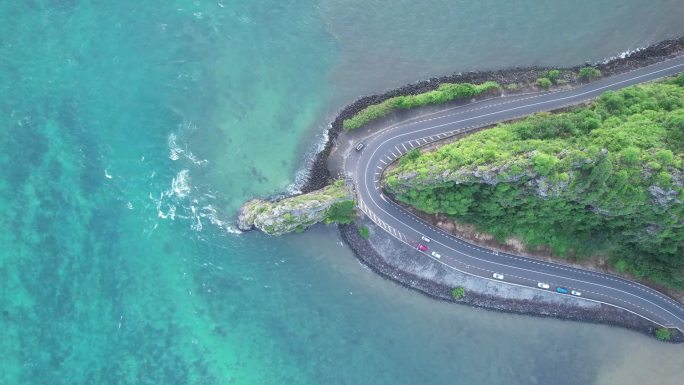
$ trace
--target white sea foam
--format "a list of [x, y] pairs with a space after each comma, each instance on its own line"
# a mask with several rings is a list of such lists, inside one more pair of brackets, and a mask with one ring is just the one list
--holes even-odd
[[614, 56], [605, 59], [601, 62], [604, 64], [616, 59], [623, 59], [631, 55], [644, 49], [646, 48], [644, 47], [637, 47], [639, 48], [624, 51]]
[[172, 179], [171, 187], [171, 191], [176, 197], [181, 198], [185, 197], [191, 192], [189, 181], [189, 170], [186, 169], [179, 171], [175, 178]]
[[189, 170], [182, 170], [172, 179], [170, 189], [161, 192], [158, 199], [154, 199], [150, 193], [150, 199], [155, 200], [158, 218], [175, 220], [176, 216], [177, 205], [180, 203], [179, 200], [188, 196], [191, 191], [189, 179]]
[[197, 232], [201, 232], [205, 229], [205, 224], [209, 223], [227, 233], [234, 234], [240, 234], [243, 232], [233, 226], [231, 221], [222, 219], [216, 207], [206, 201], [216, 201], [216, 196], [210, 193], [202, 194], [196, 194], [197, 189], [191, 186], [190, 181], [189, 170], [185, 169], [178, 172], [172, 180], [171, 185], [168, 190], [162, 191], [157, 199], [150, 193], [149, 198], [155, 202], [157, 211], [157, 217], [164, 219], [185, 219], [189, 220], [191, 229]]
[[168, 137], [167, 140], [170, 153], [169, 154], [169, 158], [174, 161], [179, 159], [181, 157], [178, 155], [182, 154], [183, 150], [178, 146], [176, 142], [177, 138], [175, 134], [171, 133]]
[[290, 195], [298, 194], [301, 193], [301, 189], [310, 176], [311, 168], [316, 157], [325, 147], [328, 141], [329, 135], [329, 130], [333, 127], [329, 123], [328, 128], [319, 135], [319, 139], [316, 143], [315, 147], [307, 153], [303, 166], [295, 173], [295, 181], [286, 188], [286, 192]]
[[[169, 149], [169, 159], [176, 161], [182, 157], [191, 161], [194, 165], [200, 166], [209, 162], [205, 159], [200, 159], [193, 153], [186, 148], [182, 147], [178, 144], [178, 136], [174, 133], [170, 133], [168, 136], [167, 141]], [[197, 128], [190, 123], [185, 123], [183, 127], [189, 130], [193, 130]]]

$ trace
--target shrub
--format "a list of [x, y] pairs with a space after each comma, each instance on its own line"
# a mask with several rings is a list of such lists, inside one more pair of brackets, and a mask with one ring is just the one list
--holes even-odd
[[452, 289], [451, 294], [452, 298], [455, 299], [459, 299], [463, 298], [465, 294], [465, 290], [464, 288], [459, 286]]
[[592, 80], [601, 77], [601, 73], [598, 69], [591, 67], [585, 67], [579, 70], [579, 77], [584, 80]]
[[358, 228], [359, 235], [364, 239], [369, 239], [370, 235], [370, 231], [369, 228], [363, 225], [360, 225]]
[[537, 86], [538, 86], [543, 89], [549, 89], [552, 84], [552, 81], [547, 78], [538, 78], [536, 81]]
[[560, 75], [560, 71], [556, 69], [548, 71], [545, 75], [545, 77], [555, 84], [556, 84], [558, 80]]
[[353, 221], [356, 213], [354, 201], [350, 200], [345, 201], [337, 202], [330, 207], [327, 212], [326, 215], [325, 223], [329, 224], [330, 223], [348, 224]]
[[658, 328], [655, 333], [656, 338], [659, 340], [663, 341], [667, 341], [671, 340], [672, 336], [672, 334], [670, 330], [666, 328]]

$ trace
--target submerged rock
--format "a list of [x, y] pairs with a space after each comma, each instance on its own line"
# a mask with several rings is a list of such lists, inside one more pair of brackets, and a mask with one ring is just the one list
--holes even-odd
[[269, 201], [256, 199], [246, 202], [241, 208], [237, 220], [237, 225], [240, 230], [247, 231], [256, 228], [270, 235], [278, 235], [303, 230], [316, 223], [326, 221], [329, 208], [339, 202], [349, 201], [353, 199], [350, 187], [345, 182], [340, 180], [321, 189], [276, 201]]

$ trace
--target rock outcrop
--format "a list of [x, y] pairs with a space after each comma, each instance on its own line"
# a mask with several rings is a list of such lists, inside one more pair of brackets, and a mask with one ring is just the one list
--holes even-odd
[[300, 232], [312, 225], [319, 222], [323, 222], [328, 218], [327, 214], [331, 206], [344, 201], [349, 201], [353, 199], [351, 190], [344, 181], [339, 180], [324, 188], [296, 196], [290, 197], [277, 201], [270, 201], [255, 199], [247, 202], [241, 207], [237, 222], [238, 229], [246, 231], [256, 228], [270, 235], [279, 235], [292, 232]]

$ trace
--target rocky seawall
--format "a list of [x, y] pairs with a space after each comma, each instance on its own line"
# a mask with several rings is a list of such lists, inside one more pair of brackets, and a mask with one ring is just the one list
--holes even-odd
[[[371, 222], [367, 220], [362, 224], [372, 230], [370, 240], [361, 237], [355, 224], [339, 226], [341, 236], [354, 252], [360, 262], [382, 277], [396, 282], [407, 288], [418, 291], [435, 299], [503, 312], [609, 325], [622, 327], [651, 336], [655, 336], [658, 325], [627, 311], [607, 305], [540, 291], [530, 288], [520, 288], [467, 275], [450, 269], [411, 249], [391, 236]], [[465, 287], [465, 295], [459, 299], [452, 298], [451, 291], [456, 286]], [[674, 335], [670, 342], [684, 343], [684, 335], [679, 333]]]
[[[557, 303], [541, 302], [536, 299], [514, 298], [502, 296], [496, 291], [486, 291], [468, 290], [462, 299], [454, 300], [450, 294], [453, 286], [435, 277], [445, 276], [446, 272], [431, 275], [419, 274], [425, 268], [406, 260], [402, 264], [387, 259], [367, 240], [360, 237], [357, 227], [353, 224], [339, 226], [342, 237], [363, 264], [383, 277], [437, 299], [505, 312], [619, 326], [653, 336], [658, 325], [624, 310], [605, 305], [589, 307], [571, 303]], [[309, 175], [301, 190], [308, 193], [328, 185], [332, 179], [328, 166], [328, 159], [343, 129], [342, 122], [368, 106], [396, 96], [422, 93], [436, 89], [441, 83], [448, 83], [497, 81], [504, 86], [513, 83], [532, 84], [551, 68], [513, 68], [503, 70], [461, 73], [424, 80], [376, 95], [362, 97], [341, 110], [329, 129], [327, 142], [322, 151], [318, 153], [311, 164]], [[684, 54], [684, 37], [661, 42], [622, 57], [612, 58], [600, 63], [587, 63], [573, 67], [559, 69], [577, 72], [586, 65], [591, 65], [600, 70], [604, 77], [622, 73]], [[404, 246], [404, 251], [389, 254], [418, 261], [425, 256], [410, 254]], [[677, 333], [670, 342], [684, 342], [684, 335]], [[578, 78], [568, 78], [569, 85], [582, 80]], [[396, 247], [400, 251], [404, 245], [399, 243]], [[388, 242], [399, 242], [391, 238]]]

